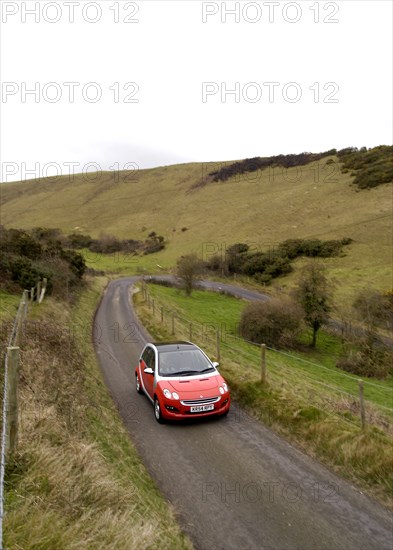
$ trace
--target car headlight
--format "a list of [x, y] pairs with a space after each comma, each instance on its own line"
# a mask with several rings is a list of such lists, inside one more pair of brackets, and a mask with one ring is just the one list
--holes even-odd
[[220, 386], [219, 389], [220, 393], [223, 394], [226, 392], [224, 390], [223, 387]]
[[172, 395], [173, 399], [177, 399], [177, 400], [179, 399], [179, 395], [175, 392], [173, 392]]
[[228, 387], [226, 383], [224, 381], [223, 385], [223, 389], [224, 387], [225, 392], [228, 392]]
[[163, 392], [164, 396], [168, 398], [171, 398], [172, 397], [171, 393], [168, 389], [164, 389]]

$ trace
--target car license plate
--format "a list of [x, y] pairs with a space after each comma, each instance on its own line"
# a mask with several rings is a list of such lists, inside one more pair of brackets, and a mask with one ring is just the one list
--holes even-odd
[[209, 404], [211, 405], [207, 405], [193, 406], [191, 408], [191, 412], [203, 412], [207, 411], [214, 410], [214, 404]]

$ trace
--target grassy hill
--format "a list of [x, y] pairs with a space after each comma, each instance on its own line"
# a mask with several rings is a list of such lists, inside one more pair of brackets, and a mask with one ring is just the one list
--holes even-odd
[[[349, 170], [341, 171], [341, 160], [333, 154], [304, 165], [287, 168], [276, 166], [251, 172], [234, 175], [225, 181], [213, 181], [208, 172], [220, 170], [225, 163], [193, 163], [141, 170], [137, 173], [120, 172], [118, 182], [112, 173], [67, 176], [22, 182], [1, 184], [2, 223], [7, 227], [31, 228], [36, 226], [57, 227], [67, 233], [78, 231], [97, 237], [103, 232], [122, 238], [143, 239], [153, 230], [167, 239], [166, 249], [156, 254], [154, 262], [166, 267], [172, 266], [179, 255], [193, 251], [205, 259], [214, 252], [219, 253], [235, 242], [245, 242], [257, 249], [263, 250], [288, 238], [308, 238], [335, 239], [350, 237], [355, 242], [345, 249], [345, 256], [326, 260], [331, 273], [338, 281], [338, 297], [344, 299], [360, 287], [372, 286], [385, 290], [391, 287], [392, 186], [388, 183], [369, 189], [361, 190], [353, 184], [354, 176]], [[290, 285], [294, 274], [276, 283], [282, 286]]]

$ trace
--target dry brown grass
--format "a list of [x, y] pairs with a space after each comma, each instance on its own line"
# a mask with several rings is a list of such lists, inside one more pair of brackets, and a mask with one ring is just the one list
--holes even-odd
[[[172, 512], [149, 477], [134, 449], [107, 392], [96, 364], [91, 344], [85, 337], [102, 285], [95, 284], [94, 290], [83, 294], [73, 315], [64, 303], [60, 305], [50, 299], [34, 311], [35, 319], [27, 323], [22, 349], [19, 418], [20, 433], [18, 451], [7, 467], [6, 489], [5, 546], [12, 549], [82, 550], [108, 548], [128, 550], [147, 548], [191, 548], [191, 543], [180, 531]], [[68, 326], [72, 320], [77, 323], [77, 330], [70, 333]]]

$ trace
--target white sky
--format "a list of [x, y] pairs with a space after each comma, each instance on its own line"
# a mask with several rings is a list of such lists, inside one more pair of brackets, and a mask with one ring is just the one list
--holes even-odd
[[[115, 1], [9, 1], [1, 0], [1, 181], [10, 181], [94, 169], [95, 164], [103, 169], [120, 169], [128, 163], [142, 168], [193, 161], [215, 161], [356, 146], [392, 144], [392, 1], [345, 0], [310, 2], [222, 2], [143, 0], [137, 2]], [[71, 82], [75, 83], [73, 103], [71, 97]], [[91, 102], [97, 92], [102, 96], [97, 102]], [[237, 87], [237, 95], [224, 93]], [[24, 94], [35, 88], [38, 94]], [[237, 9], [237, 16], [226, 12]]]

